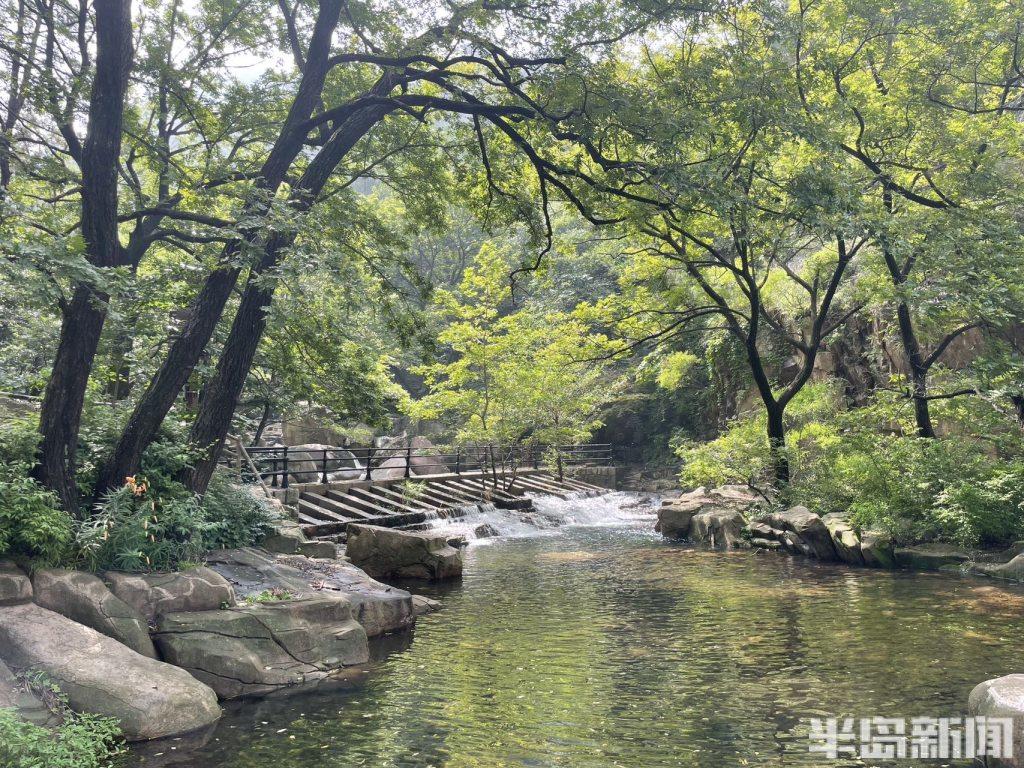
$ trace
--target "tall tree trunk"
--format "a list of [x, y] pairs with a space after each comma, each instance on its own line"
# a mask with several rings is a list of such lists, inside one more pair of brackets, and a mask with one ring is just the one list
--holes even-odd
[[[142, 453], [152, 441], [211, 339], [240, 273], [239, 267], [232, 265], [242, 250], [242, 241], [235, 240], [225, 246], [219, 267], [210, 274], [190, 306], [187, 320], [169, 350], [168, 354], [131, 414], [110, 456], [101, 469], [96, 488], [97, 495], [103, 493], [123, 477], [134, 473], [138, 468]], [[302, 150], [306, 134], [303, 126], [319, 103], [328, 70], [332, 36], [340, 17], [341, 0], [322, 0], [311, 38], [305, 66], [299, 88], [276, 142], [262, 168], [254, 201], [246, 206], [245, 216], [257, 215], [265, 204], [261, 197], [275, 193], [283, 182], [291, 164]], [[259, 236], [254, 232], [248, 244], [253, 245]]]
[[909, 370], [911, 385], [911, 397], [913, 401], [916, 426], [918, 436], [924, 438], [935, 438], [935, 434], [930, 415], [930, 409], [928, 397], [928, 373], [929, 367], [925, 362], [908, 307], [906, 302], [900, 301], [897, 306], [897, 316], [901, 342], [904, 348]]
[[[117, 179], [125, 96], [132, 59], [131, 0], [95, 0], [97, 54], [89, 108], [87, 134], [82, 153], [81, 225], [88, 261], [99, 268], [118, 266], [121, 258], [117, 220]], [[75, 455], [85, 393], [105, 320], [109, 296], [100, 288], [83, 284], [77, 286], [62, 322], [60, 339], [41, 408], [39, 461], [34, 472], [35, 477], [58, 495], [65, 510], [77, 512], [77, 493], [75, 481]]]
[[[252, 270], [213, 377], [204, 389], [199, 411], [191, 430], [190, 443], [203, 453], [194, 468], [185, 473], [184, 480], [192, 491], [199, 494], [205, 493], [225, 439], [230, 429], [232, 418], [265, 328], [267, 311], [273, 298], [274, 283], [264, 277], [279, 264], [282, 253], [294, 243], [296, 233], [275, 236], [269, 241], [259, 264]], [[293, 197], [293, 207], [299, 213], [306, 212], [311, 207], [338, 164], [363, 136], [392, 110], [393, 106], [378, 106], [356, 113], [339, 128], [310, 164], [297, 185]], [[380, 87], [390, 89], [390, 83]]]
[[784, 492], [790, 481], [790, 469], [786, 445], [786, 433], [784, 421], [784, 406], [773, 402], [770, 406], [766, 401], [767, 421], [767, 433], [769, 444], [769, 454], [772, 467], [773, 478], [778, 489]]

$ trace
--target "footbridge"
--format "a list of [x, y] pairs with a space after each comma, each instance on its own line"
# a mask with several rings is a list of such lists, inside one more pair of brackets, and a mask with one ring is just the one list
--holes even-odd
[[531, 495], [546, 495], [564, 499], [574, 496], [597, 496], [612, 489], [583, 479], [599, 468], [613, 468], [611, 445], [595, 444], [503, 450], [489, 446], [444, 453], [411, 445], [395, 448], [351, 448], [318, 445], [292, 446], [244, 446], [236, 439], [226, 450], [221, 462], [235, 468], [245, 481], [259, 483], [269, 495], [275, 496], [296, 509], [299, 523], [309, 538], [333, 539], [345, 533], [350, 523], [365, 523], [400, 528], [422, 528], [432, 519], [458, 517], [477, 510], [481, 504], [526, 512], [532, 508]]

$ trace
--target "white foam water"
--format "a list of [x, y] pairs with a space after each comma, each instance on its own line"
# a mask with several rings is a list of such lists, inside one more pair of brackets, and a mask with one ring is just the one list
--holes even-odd
[[644, 499], [641, 495], [623, 492], [614, 492], [594, 497], [574, 493], [563, 499], [541, 494], [527, 494], [533, 502], [534, 510], [512, 510], [500, 509], [489, 503], [459, 507], [460, 516], [428, 520], [431, 529], [449, 536], [461, 536], [471, 543], [488, 543], [496, 537], [524, 537], [550, 535], [567, 526], [611, 526], [654, 517], [655, 503], [644, 505], [636, 503]]

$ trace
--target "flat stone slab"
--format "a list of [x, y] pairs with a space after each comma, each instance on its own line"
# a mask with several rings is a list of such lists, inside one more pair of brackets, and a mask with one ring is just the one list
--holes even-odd
[[390, 578], [440, 580], [459, 577], [462, 573], [463, 561], [462, 551], [451, 546], [444, 536], [425, 532], [402, 531], [373, 525], [351, 524], [348, 528], [348, 538], [346, 544], [346, 556], [357, 566], [376, 578], [383, 579]]
[[110, 589], [115, 595], [149, 620], [162, 614], [183, 611], [216, 610], [225, 605], [235, 605], [235, 595], [232, 587], [222, 576], [208, 567], [200, 566], [186, 571], [165, 573], [132, 573], [109, 571], [103, 577]]
[[112, 593], [97, 576], [86, 572], [62, 569], [43, 569], [35, 572], [33, 579], [35, 603], [115, 639], [144, 656], [156, 659], [156, 653], [148, 632], [148, 627], [145, 617]]
[[366, 631], [352, 618], [349, 602], [343, 596], [334, 595], [261, 603], [220, 610], [163, 614], [153, 638], [165, 660], [187, 670], [225, 699], [268, 694], [290, 687], [314, 683], [345, 667], [367, 661], [369, 657]]
[[274, 555], [256, 548], [211, 551], [207, 558], [208, 565], [233, 585], [237, 595], [244, 598], [272, 589], [283, 589], [297, 597], [339, 594], [349, 599], [353, 614], [370, 637], [408, 629], [415, 623], [412, 596], [407, 591], [381, 583], [350, 563], [340, 560], [316, 560], [294, 555]]
[[204, 728], [217, 720], [221, 713], [214, 691], [184, 670], [142, 655], [109, 637], [63, 616], [34, 604], [0, 607], [0, 656], [13, 671], [40, 670], [59, 686], [75, 711], [90, 712], [118, 719], [128, 740], [145, 740], [178, 735]]
[[970, 571], [973, 573], [1003, 580], [1019, 582], [1024, 581], [1024, 555], [1018, 555], [1006, 563], [981, 563], [974, 566]]
[[895, 565], [904, 568], [924, 571], [939, 570], [945, 566], [954, 565], [960, 565], [966, 563], [971, 559], [970, 554], [950, 545], [938, 543], [933, 543], [894, 549]]
[[32, 585], [27, 575], [14, 563], [8, 560], [0, 560], [0, 606], [9, 605], [14, 605], [31, 601], [33, 597]]

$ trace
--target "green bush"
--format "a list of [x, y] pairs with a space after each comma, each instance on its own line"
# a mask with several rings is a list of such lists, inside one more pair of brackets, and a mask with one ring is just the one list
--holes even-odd
[[249, 546], [261, 540], [270, 530], [271, 513], [265, 504], [218, 473], [214, 476], [204, 500], [188, 494], [183, 485], [168, 483], [159, 494], [140, 475], [129, 479], [123, 487], [109, 493], [91, 516], [77, 527], [76, 545], [84, 564], [92, 570], [156, 571], [171, 570], [185, 563], [201, 561], [203, 554], [210, 549]]
[[208, 549], [245, 547], [258, 542], [271, 532], [272, 514], [267, 504], [230, 481], [226, 474], [218, 471], [214, 474], [202, 503], [203, 516], [209, 526], [206, 531], [204, 541]]
[[60, 509], [56, 496], [29, 476], [39, 438], [34, 424], [28, 420], [14, 420], [0, 424], [0, 554], [50, 565], [59, 564], [68, 554], [68, 549], [73, 537], [73, 524], [69, 515]]
[[92, 570], [117, 570], [132, 571], [173, 570], [181, 562], [198, 560], [205, 550], [204, 535], [211, 525], [204, 520], [200, 504], [192, 497], [164, 499], [151, 494], [145, 481], [139, 478], [106, 495], [94, 513], [78, 527], [76, 543], [86, 566]]
[[122, 736], [116, 720], [95, 715], [74, 713], [69, 710], [64, 712], [62, 724], [53, 731], [21, 719], [14, 709], [0, 709], [0, 764], [6, 768], [107, 768], [113, 765], [113, 760], [122, 750]]

